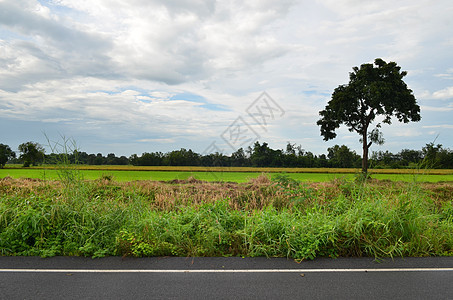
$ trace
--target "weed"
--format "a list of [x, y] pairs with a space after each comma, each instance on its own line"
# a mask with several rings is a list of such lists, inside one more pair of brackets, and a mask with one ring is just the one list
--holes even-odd
[[339, 179], [328, 183], [305, 183], [283, 176], [272, 180], [262, 178], [241, 184], [204, 182], [196, 180], [179, 184], [144, 181], [122, 183], [111, 180], [46, 181], [4, 178], [0, 181], [0, 255], [76, 255], [98, 257], [110, 255], [151, 256], [171, 255], [180, 256], [253, 256], [288, 257], [300, 260], [321, 257], [356, 256], [386, 257], [403, 256], [453, 255], [453, 205], [450, 184], [406, 183], [382, 182], [374, 179], [362, 184]]

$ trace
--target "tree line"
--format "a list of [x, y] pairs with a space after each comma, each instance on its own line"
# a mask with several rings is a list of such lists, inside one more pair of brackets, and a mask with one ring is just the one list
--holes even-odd
[[[241, 148], [229, 155], [218, 153], [201, 154], [183, 148], [165, 153], [159, 152], [145, 152], [140, 155], [134, 154], [129, 157], [123, 156], [117, 157], [113, 152], [105, 156], [100, 153], [96, 154], [89, 154], [85, 152], [75, 150], [70, 153], [58, 154], [54, 153], [46, 154], [43, 146], [34, 142], [25, 142], [18, 147], [20, 155], [16, 158], [16, 154], [8, 145], [0, 144], [0, 166], [3, 167], [7, 162], [21, 164], [25, 167], [42, 164], [55, 164], [60, 162], [64, 159], [67, 163], [90, 165], [123, 165], [146, 166], [203, 166], [210, 167], [214, 166], [225, 167], [289, 167], [312, 168], [316, 167], [335, 168], [360, 168], [362, 163], [362, 157], [345, 145], [336, 145], [327, 149], [327, 154], [316, 155], [295, 144], [288, 142], [285, 149], [273, 149], [265, 142], [257, 142], [245, 149]], [[423, 167], [432, 168], [453, 169], [453, 151], [439, 144], [429, 143], [420, 150], [404, 149], [395, 154], [388, 151], [381, 151], [373, 152], [369, 160], [370, 168], [414, 168]]]

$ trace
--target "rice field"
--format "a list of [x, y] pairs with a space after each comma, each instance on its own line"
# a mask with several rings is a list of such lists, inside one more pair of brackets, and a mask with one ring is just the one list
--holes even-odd
[[[192, 177], [204, 181], [218, 181], [242, 183], [246, 182], [263, 174], [268, 174], [272, 179], [279, 174], [286, 174], [291, 178], [300, 181], [309, 182], [325, 182], [340, 179], [352, 180], [361, 171], [357, 169], [311, 168], [237, 168], [215, 167], [208, 168], [204, 167], [147, 167], [125, 166], [78, 166], [77, 169], [83, 179], [92, 180], [107, 177], [119, 182], [123, 182], [139, 180], [166, 181], [175, 180], [183, 180]], [[410, 182], [414, 181], [421, 182], [432, 182], [453, 181], [453, 170], [424, 170], [402, 169], [379, 169], [370, 171], [374, 179], [385, 180]], [[15, 178], [31, 178], [49, 180], [55, 180], [59, 179], [60, 168], [53, 166], [23, 168], [17, 165], [9, 166], [4, 169], [0, 169], [0, 178], [8, 177]]]

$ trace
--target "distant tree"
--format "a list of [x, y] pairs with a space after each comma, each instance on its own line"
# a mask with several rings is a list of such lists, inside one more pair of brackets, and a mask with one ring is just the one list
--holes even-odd
[[452, 169], [453, 167], [453, 151], [447, 148], [448, 149], [441, 149], [441, 150], [438, 154], [439, 168], [446, 169]]
[[96, 155], [94, 154], [89, 154], [87, 158], [87, 164], [91, 165], [95, 165], [96, 159]]
[[248, 165], [248, 158], [243, 148], [239, 148], [238, 150], [232, 153], [231, 158], [231, 165], [235, 167], [243, 167]]
[[217, 167], [223, 167], [230, 166], [230, 158], [222, 153], [216, 152], [215, 153], [211, 153], [204, 155], [200, 157], [200, 164], [205, 167], [210, 167], [208, 166]]
[[88, 164], [89, 156], [89, 154], [85, 152], [77, 152], [77, 161], [78, 159], [77, 163], [82, 164]]
[[0, 144], [0, 168], [3, 168], [6, 163], [12, 158], [15, 158], [16, 156], [15, 152], [11, 150], [11, 149], [8, 145], [2, 144]]
[[433, 143], [429, 143], [424, 147], [422, 148], [423, 162], [423, 167], [434, 168], [442, 168], [446, 169], [453, 168], [453, 152], [449, 148], [445, 149], [441, 144], [435, 145]]
[[381, 123], [376, 124], [375, 128], [370, 131], [370, 126], [377, 116], [384, 116], [383, 123], [391, 124], [392, 117], [396, 117], [401, 122], [420, 121], [420, 109], [412, 92], [402, 79], [408, 72], [400, 71], [400, 67], [394, 62], [387, 63], [378, 57], [373, 64], [362, 64], [359, 68], [355, 66], [350, 74], [349, 84], [340, 86], [335, 89], [330, 100], [324, 110], [319, 112], [321, 119], [317, 121], [325, 141], [336, 138], [335, 130], [343, 123], [352, 131], [357, 132], [361, 137], [363, 153], [362, 158], [362, 172], [367, 174], [368, 166], [368, 151], [373, 142], [381, 145], [384, 141], [379, 130]]
[[284, 166], [287, 167], [295, 167], [297, 166], [298, 158], [296, 154], [296, 145], [289, 142], [288, 141], [284, 155]]
[[403, 149], [398, 153], [398, 157], [401, 165], [406, 166], [415, 165], [421, 162], [423, 156], [422, 151], [417, 150]]
[[119, 157], [117, 161], [117, 164], [120, 165], [128, 165], [129, 163], [129, 159], [125, 156], [123, 155]]
[[399, 155], [395, 155], [387, 150], [385, 152], [383, 151], [377, 151], [372, 153], [371, 158], [370, 160], [373, 161], [374, 168], [399, 168], [401, 165], [401, 160]]
[[165, 154], [164, 160], [164, 164], [166, 165], [173, 166], [198, 166], [200, 163], [199, 154], [195, 153], [191, 149], [187, 150], [185, 148], [181, 148], [180, 150], [171, 151], [171, 152]]
[[97, 153], [94, 159], [94, 165], [104, 165], [105, 163], [105, 159], [103, 155], [101, 154], [103, 153]]
[[279, 167], [283, 165], [283, 151], [279, 150], [274, 150], [269, 147], [267, 143], [263, 142], [262, 146], [257, 140], [254, 144], [251, 155], [250, 154], [250, 159], [252, 166], [257, 167]]
[[137, 157], [135, 154], [131, 156], [130, 160], [133, 165], [150, 166], [159, 166], [163, 164], [163, 159], [164, 155], [160, 152], [156, 152], [148, 153], [144, 152], [141, 157]]
[[19, 158], [23, 161], [24, 167], [27, 167], [31, 165], [36, 165], [42, 162], [44, 158], [45, 150], [39, 143], [33, 142], [27, 142], [19, 145], [18, 150], [22, 153]]
[[293, 144], [289, 142], [287, 142], [286, 151], [285, 149], [285, 154], [290, 155], [295, 155], [296, 153], [296, 148], [297, 150], [296, 144]]
[[300, 148], [298, 152], [299, 153], [298, 162], [298, 166], [301, 167], [309, 167], [309, 168], [317, 166], [317, 158], [312, 152], [308, 151], [306, 151]]
[[328, 153], [327, 157], [328, 157], [331, 166], [334, 167], [343, 168], [347, 168], [356, 167], [357, 163], [360, 159], [360, 156], [355, 153], [355, 151], [351, 151], [346, 145], [338, 146], [340, 145], [336, 145], [327, 149]]
[[318, 159], [318, 167], [328, 167], [328, 162], [327, 158], [325, 154], [321, 154]]
[[140, 159], [137, 154], [132, 154], [129, 158], [129, 162], [134, 166], [138, 166], [140, 161]]
[[129, 163], [128, 159], [124, 156], [118, 157], [113, 153], [109, 153], [105, 159], [105, 164], [110, 165], [126, 165]]
[[433, 168], [439, 167], [438, 166], [438, 159], [437, 157], [442, 148], [442, 144], [438, 144], [437, 146], [433, 143], [429, 143], [424, 147], [422, 148], [422, 152], [424, 160], [423, 165], [424, 163], [424, 167]]

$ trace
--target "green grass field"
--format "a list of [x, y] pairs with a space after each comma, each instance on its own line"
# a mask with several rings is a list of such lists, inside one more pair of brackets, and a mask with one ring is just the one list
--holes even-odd
[[[90, 180], [94, 180], [105, 177], [109, 177], [116, 181], [122, 182], [140, 180], [167, 181], [177, 179], [182, 180], [191, 177], [204, 181], [246, 182], [251, 179], [255, 178], [264, 173], [273, 178], [278, 174], [285, 173], [290, 177], [299, 181], [324, 182], [340, 178], [349, 180], [353, 179], [360, 170], [354, 169], [319, 169], [309, 168], [305, 169], [263, 168], [217, 168], [195, 167], [144, 167], [122, 166], [80, 166], [80, 173], [83, 179]], [[453, 170], [431, 170], [425, 171], [398, 169], [394, 170], [383, 169], [385, 170], [371, 170], [372, 178], [383, 180], [413, 182], [411, 181], [426, 182], [453, 181]], [[59, 171], [54, 166], [44, 167], [25, 168], [15, 165], [0, 170], [0, 178], [8, 177], [17, 178], [31, 178], [53, 180], [59, 179]]]

